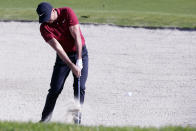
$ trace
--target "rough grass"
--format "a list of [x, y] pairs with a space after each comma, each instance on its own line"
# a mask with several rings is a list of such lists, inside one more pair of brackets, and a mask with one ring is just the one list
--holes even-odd
[[47, 124], [33, 123], [29, 122], [29, 123], [9, 122], [0, 122], [0, 131], [196, 131], [196, 128], [187, 127], [173, 126], [169, 126], [160, 128], [150, 127], [142, 127], [144, 128], [138, 127], [114, 127], [94, 126], [95, 127], [85, 126], [70, 125], [59, 123], [51, 123]]
[[[168, 27], [191, 28], [196, 28], [196, 0], [68, 0], [63, 1], [57, 0], [44, 0], [51, 3], [55, 7], [59, 7], [68, 6], [74, 9], [79, 18], [81, 23], [93, 23], [112, 24], [124, 26], [130, 26], [161, 27]], [[0, 20], [36, 20], [38, 19], [37, 15], [35, 11], [37, 4], [42, 1], [40, 0], [0, 0]]]

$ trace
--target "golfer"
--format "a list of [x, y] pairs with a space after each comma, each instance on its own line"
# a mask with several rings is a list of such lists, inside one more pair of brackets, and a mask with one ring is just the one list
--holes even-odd
[[[50, 90], [49, 88], [48, 93], [40, 122], [46, 122], [50, 121], [55, 105], [56, 101], [64, 86], [64, 83], [69, 74], [71, 70], [74, 78], [73, 85], [74, 98], [77, 100], [78, 98], [78, 80], [80, 77], [80, 91], [79, 96], [80, 104], [84, 104], [85, 90], [85, 84], [87, 79], [88, 71], [88, 54], [87, 49], [85, 45], [85, 40], [81, 32], [79, 24], [77, 17], [72, 9], [68, 7], [58, 8], [53, 8], [51, 4], [46, 2], [41, 2], [38, 6], [36, 10], [37, 14], [39, 15], [40, 29], [41, 34], [44, 40], [55, 50], [57, 54], [50, 85]], [[77, 121], [81, 122], [81, 113], [79, 110], [76, 114], [80, 114], [79, 117], [74, 117], [75, 124]]]

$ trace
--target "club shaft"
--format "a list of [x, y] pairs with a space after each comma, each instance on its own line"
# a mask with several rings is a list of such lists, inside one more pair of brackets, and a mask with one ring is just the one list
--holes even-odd
[[[78, 101], [80, 105], [80, 76], [78, 79]], [[80, 117], [79, 119], [80, 115], [78, 111], [78, 122], [77, 122], [79, 126], [80, 123], [79, 121]]]

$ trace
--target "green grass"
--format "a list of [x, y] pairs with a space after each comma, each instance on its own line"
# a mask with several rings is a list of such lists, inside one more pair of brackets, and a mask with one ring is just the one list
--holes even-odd
[[70, 125], [59, 123], [51, 123], [47, 124], [33, 123], [29, 122], [29, 123], [8, 122], [0, 122], [0, 131], [196, 131], [196, 128], [186, 127], [185, 127], [175, 126], [177, 127], [171, 126], [159, 128], [150, 127], [146, 128], [134, 127], [102, 127], [104, 126], [90, 127], [85, 126]]
[[[157, 27], [167, 27], [190, 28], [196, 28], [196, 0], [43, 0], [49, 2], [55, 7], [59, 7], [68, 6], [74, 9], [81, 23], [91, 23], [112, 24], [124, 26]], [[41, 2], [41, 0], [0, 0], [0, 20], [38, 20], [37, 15], [35, 11], [37, 4]]]

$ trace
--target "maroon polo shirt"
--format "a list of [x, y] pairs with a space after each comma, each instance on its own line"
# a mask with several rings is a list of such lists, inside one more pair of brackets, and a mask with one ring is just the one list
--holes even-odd
[[[69, 27], [72, 26], [79, 24], [77, 17], [72, 9], [68, 7], [63, 7], [65, 8], [56, 8], [56, 9], [58, 16], [57, 20], [52, 23], [53, 24], [46, 23], [42, 23], [40, 26], [40, 31], [42, 36], [46, 42], [47, 42], [53, 38], [54, 38], [60, 43], [63, 48], [65, 52], [69, 53], [70, 52], [75, 52], [76, 50], [76, 48], [75, 41], [70, 32]], [[85, 40], [80, 29], [80, 33], [83, 47], [85, 44]]]

